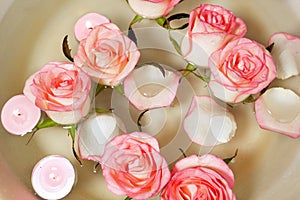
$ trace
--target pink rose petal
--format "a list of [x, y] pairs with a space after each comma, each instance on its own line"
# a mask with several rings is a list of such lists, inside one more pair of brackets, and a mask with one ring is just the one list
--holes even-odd
[[177, 172], [188, 168], [203, 167], [211, 169], [215, 171], [221, 175], [228, 183], [231, 188], [233, 188], [234, 184], [234, 175], [232, 171], [226, 163], [221, 159], [213, 155], [209, 154], [204, 154], [206, 155], [199, 156], [193, 155], [185, 158], [177, 162], [173, 168], [172, 173], [172, 174]]
[[192, 141], [200, 145], [207, 146], [213, 146], [224, 143], [228, 142], [234, 136], [237, 126], [233, 115], [225, 108], [216, 103], [211, 97], [207, 96], [195, 96], [192, 100], [189, 110], [185, 117], [183, 124], [185, 132], [186, 132]]
[[73, 167], [69, 160], [61, 156], [49, 156], [44, 158], [37, 163], [34, 168], [32, 172], [31, 182], [33, 187], [35, 191], [40, 197], [44, 199], [55, 200], [63, 198], [69, 194], [74, 184], [75, 180], [75, 172]]
[[280, 79], [286, 79], [300, 74], [300, 38], [286, 33], [274, 33], [270, 38], [268, 44], [269, 45], [274, 44], [273, 48], [271, 53], [274, 59], [275, 65], [276, 63], [277, 72], [276, 77]]
[[166, 16], [173, 8], [174, 6], [180, 2], [180, 0], [128, 0], [128, 2], [131, 8], [139, 15], [145, 18], [154, 19], [158, 18], [162, 16]]
[[180, 78], [178, 74], [169, 70], [165, 70], [165, 76], [158, 67], [148, 64], [136, 69], [124, 79], [124, 93], [125, 95], [131, 103], [133, 105], [139, 110], [143, 110], [169, 106], [174, 100], [179, 83]]
[[256, 118], [258, 123], [261, 128], [283, 134], [293, 138], [298, 138], [300, 135], [300, 97], [295, 93], [291, 90], [277, 87], [278, 88], [273, 88], [269, 89], [261, 96], [256, 100], [255, 104], [255, 108]]
[[80, 41], [86, 38], [89, 34], [94, 28], [95, 26], [110, 22], [110, 20], [103, 16], [99, 14], [95, 13], [88, 13], [80, 18], [76, 23], [74, 27], [74, 34], [77, 40]]
[[12, 134], [16, 135], [20, 135], [22, 136], [29, 132], [31, 132], [38, 123], [39, 119], [40, 119], [41, 113], [40, 109], [31, 102], [26, 96], [22, 95], [17, 95], [8, 100], [4, 106], [3, 107], [1, 113], [1, 119], [3, 126], [6, 130]]
[[206, 199], [213, 200], [211, 199], [222, 200], [235, 200], [236, 198], [232, 190], [234, 183], [234, 176], [231, 169], [227, 165], [223, 160], [212, 155], [205, 155], [201, 156], [191, 155], [191, 156], [184, 158], [176, 163], [172, 171], [171, 178], [168, 183], [162, 191], [161, 196], [161, 200], [167, 200], [190, 199]]

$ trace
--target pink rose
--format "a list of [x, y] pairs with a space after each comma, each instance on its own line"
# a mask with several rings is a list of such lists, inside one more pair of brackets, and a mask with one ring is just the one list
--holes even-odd
[[170, 177], [170, 173], [166, 161], [159, 152], [159, 148], [157, 140], [155, 138], [148, 134], [140, 132], [136, 132], [129, 134], [125, 134], [115, 137], [105, 146], [104, 153], [101, 158], [103, 175], [107, 183], [109, 190], [118, 195], [125, 195], [138, 200], [147, 199], [157, 195], [167, 183]]
[[195, 199], [206, 199], [215, 200], [219, 199], [226, 200], [235, 200], [236, 198], [232, 190], [234, 183], [234, 176], [232, 171], [224, 161], [212, 155], [208, 155], [199, 156], [193, 155], [185, 158], [177, 162], [174, 167], [172, 171], [171, 178], [169, 182], [163, 190], [161, 196], [161, 200]]
[[137, 48], [134, 42], [124, 35], [115, 24], [111, 23], [105, 23], [95, 27], [90, 33], [86, 39], [81, 40], [76, 54], [74, 57], [74, 61], [75, 65], [79, 67], [96, 81], [103, 85], [116, 86], [133, 70], [139, 59], [140, 53]]
[[89, 96], [91, 85], [91, 80], [87, 75], [71, 63], [63, 62], [49, 62], [43, 66], [43, 68], [28, 78], [25, 84], [23, 93], [42, 110], [45, 111], [50, 118], [60, 124], [72, 124], [77, 122], [88, 113], [90, 105]]
[[201, 4], [200, 6], [193, 10], [190, 14], [188, 30], [187, 37], [183, 40], [182, 45], [182, 52], [186, 59], [196, 65], [203, 67], [207, 67], [208, 59], [211, 53], [219, 49], [224, 47], [228, 42], [234, 39], [243, 37], [246, 33], [247, 29], [246, 25], [243, 20], [237, 17], [230, 11], [220, 6], [214, 5], [205, 4]]
[[154, 19], [164, 16], [167, 16], [168, 14], [173, 8], [176, 5], [181, 1], [179, 0], [128, 0], [128, 2], [130, 6], [133, 10], [135, 12], [139, 15], [145, 18]]
[[211, 80], [209, 83], [209, 87], [216, 97], [226, 102], [236, 103], [245, 100], [249, 95], [258, 93], [269, 85], [276, 75], [276, 68], [271, 55], [265, 48], [265, 47], [249, 39], [241, 38], [242, 39], [237, 39], [229, 43], [222, 49], [215, 52], [210, 56], [209, 63], [209, 67], [211, 71]]

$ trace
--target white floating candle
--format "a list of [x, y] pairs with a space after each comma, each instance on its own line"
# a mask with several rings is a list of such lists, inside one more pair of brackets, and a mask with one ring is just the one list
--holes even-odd
[[50, 200], [55, 200], [64, 198], [65, 196], [69, 194], [74, 184], [75, 180], [75, 172], [71, 162], [67, 159], [61, 156], [55, 155], [49, 156], [44, 158], [37, 163], [34, 168], [32, 172], [31, 182], [34, 189], [37, 194], [42, 198]]
[[74, 34], [77, 40], [80, 41], [86, 38], [93, 29], [94, 27], [105, 23], [109, 23], [110, 21], [110, 20], [103, 16], [99, 14], [95, 13], [88, 13], [80, 18], [76, 23], [74, 27]]
[[17, 95], [8, 100], [4, 106], [3, 107], [1, 114], [1, 120], [3, 125], [6, 130], [12, 134], [17, 135], [23, 135], [27, 133], [32, 131], [32, 130], [37, 124], [40, 118], [41, 114], [41, 113], [40, 109], [33, 104], [26, 96], [22, 95]]

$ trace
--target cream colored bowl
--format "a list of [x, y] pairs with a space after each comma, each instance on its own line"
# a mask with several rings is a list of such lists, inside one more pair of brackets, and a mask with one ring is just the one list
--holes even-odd
[[[26, 78], [48, 61], [65, 60], [60, 48], [63, 37], [67, 34], [73, 37], [73, 25], [80, 16], [88, 12], [96, 12], [106, 15], [124, 31], [134, 15], [124, 0], [14, 0], [0, 0], [0, 86], [1, 90], [0, 101], [0, 108], [12, 96], [21, 93]], [[299, 199], [300, 189], [300, 139], [292, 139], [285, 136], [260, 129], [255, 120], [252, 104], [236, 106], [232, 110], [237, 120], [238, 130], [235, 137], [228, 143], [217, 147], [211, 152], [221, 157], [227, 157], [232, 155], [236, 149], [239, 149], [238, 157], [230, 165], [234, 172], [236, 181], [234, 191], [239, 200], [266, 200]], [[30, 180], [32, 167], [44, 156], [52, 154], [60, 154], [70, 159], [76, 168], [77, 174], [77, 181], [72, 192], [64, 199], [81, 200], [102, 200], [125, 199], [115, 196], [107, 190], [106, 185], [100, 173], [93, 173], [93, 163], [85, 162], [82, 168], [73, 157], [71, 150], [71, 140], [66, 131], [58, 128], [46, 129], [38, 132], [30, 144], [26, 145], [29, 136], [19, 137], [8, 134], [1, 125], [0, 130], [0, 199], [7, 200], [24, 200], [39, 199], [34, 193]], [[244, 20], [248, 26], [248, 32], [246, 36], [266, 45], [269, 36], [275, 32], [286, 32], [300, 36], [300, 0], [254, 0], [250, 1], [244, 0], [232, 1], [200, 1], [222, 5], [233, 12]], [[199, 4], [199, 0], [186, 0], [173, 11], [175, 12], [188, 12]], [[275, 83], [293, 89], [300, 95], [299, 85], [300, 81], [299, 76], [286, 81]], [[199, 149], [194, 143], [188, 147], [187, 154], [198, 153]], [[71, 46], [76, 48], [77, 43], [71, 38]]]

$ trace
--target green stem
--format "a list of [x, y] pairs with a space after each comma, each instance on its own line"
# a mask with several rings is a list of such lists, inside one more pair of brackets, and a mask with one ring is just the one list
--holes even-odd
[[72, 151], [74, 156], [79, 163], [81, 167], [82, 166], [83, 166], [81, 161], [75, 149], [75, 137], [76, 125], [72, 125], [69, 129], [68, 127], [69, 136], [70, 135], [72, 139]]
[[30, 143], [37, 131], [39, 131], [41, 129], [53, 127], [58, 126], [58, 123], [54, 122], [52, 119], [48, 118], [44, 119], [42, 118], [35, 128], [33, 130], [31, 133], [32, 133], [30, 138], [29, 139], [26, 144], [27, 146]]
[[210, 79], [211, 78], [202, 76], [201, 75], [196, 73], [195, 71], [197, 68], [197, 67], [190, 63], [188, 63], [185, 69], [177, 70], [181, 72], [182, 72], [182, 76], [185, 77], [189, 75], [190, 74], [192, 74], [206, 83], [209, 83]]

